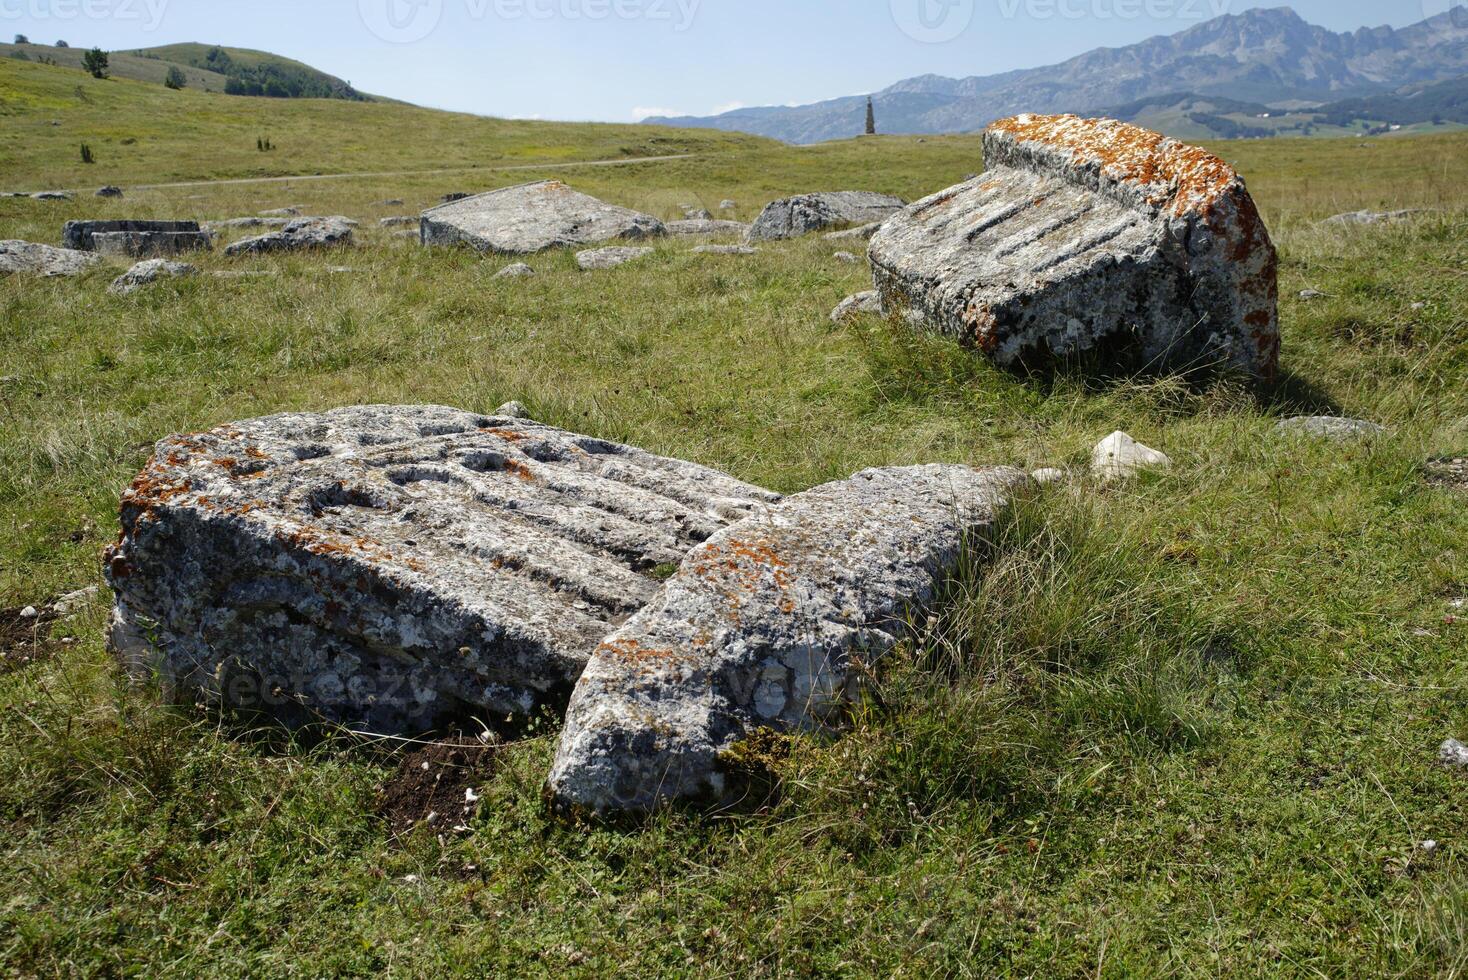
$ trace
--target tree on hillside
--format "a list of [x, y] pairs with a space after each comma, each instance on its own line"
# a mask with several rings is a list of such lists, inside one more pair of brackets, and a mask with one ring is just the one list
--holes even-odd
[[866, 120], [866, 127], [865, 131], [867, 135], [876, 135], [876, 126], [873, 101], [870, 96], [867, 101]]
[[28, 37], [23, 34], [16, 34], [14, 40], [14, 44], [19, 45], [26, 45], [30, 43]]
[[107, 53], [95, 47], [83, 55], [82, 64], [83, 69], [87, 71], [95, 78], [104, 79], [108, 76], [109, 60]]
[[55, 44], [55, 48], [69, 48], [69, 44], [63, 40], [58, 40]]
[[175, 90], [181, 90], [187, 85], [187, 78], [178, 66], [171, 66], [167, 73], [164, 83], [167, 88]]

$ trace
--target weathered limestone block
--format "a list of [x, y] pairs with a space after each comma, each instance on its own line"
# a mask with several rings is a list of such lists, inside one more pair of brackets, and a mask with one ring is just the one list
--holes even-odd
[[803, 195], [771, 202], [755, 221], [748, 234], [749, 241], [786, 239], [845, 225], [863, 225], [884, 220], [906, 206], [906, 200], [893, 196], [861, 191], [845, 191]]
[[99, 263], [101, 259], [92, 253], [17, 240], [0, 241], [0, 274], [27, 273], [48, 277], [69, 276], [76, 275]]
[[177, 255], [185, 252], [212, 249], [212, 234], [202, 231], [166, 232], [117, 231], [113, 232], [97, 232], [92, 235], [93, 248], [98, 254], [115, 257], [142, 258]]
[[157, 671], [169, 692], [267, 713], [292, 726], [320, 719], [378, 732], [414, 734], [465, 716], [496, 720], [563, 703], [597, 643], [655, 596], [658, 567], [678, 564], [693, 547], [777, 496], [704, 467], [514, 418], [485, 417], [444, 407], [368, 407], [314, 414], [279, 415], [165, 440], [121, 501], [122, 538], [106, 555], [106, 578], [117, 596], [109, 646], [137, 671]]
[[[198, 222], [189, 220], [78, 220], [66, 222], [63, 227], [62, 240], [63, 247], [85, 251], [102, 251], [95, 236], [124, 233], [140, 236], [158, 236], [170, 240], [178, 236], [191, 243], [185, 247], [202, 247], [195, 243], [202, 230]], [[208, 247], [208, 235], [203, 235], [203, 247]]]
[[966, 543], [982, 537], [1026, 477], [1016, 470], [923, 465], [915, 468], [874, 470], [759, 508], [749, 518], [720, 532], [691, 554], [652, 602], [598, 646], [573, 695], [548, 787], [558, 803], [597, 813], [648, 811], [667, 801], [725, 803], [740, 792], [724, 771], [721, 755], [756, 729], [810, 730], [839, 722], [859, 674], [852, 661], [869, 663], [891, 648], [961, 559]]
[[426, 211], [421, 217], [421, 238], [425, 245], [467, 245], [481, 252], [529, 254], [555, 247], [591, 244], [614, 239], [638, 240], [664, 236], [665, 225], [652, 216], [609, 204], [573, 190], [559, 181], [549, 180], [506, 188], [458, 200]]
[[198, 271], [193, 265], [160, 259], [151, 259], [137, 263], [116, 279], [109, 287], [109, 293], [117, 295], [129, 295], [164, 278], [180, 278], [195, 275]]
[[225, 251], [226, 255], [258, 254], [285, 251], [303, 251], [333, 248], [352, 244], [356, 222], [341, 216], [299, 218], [291, 220], [278, 231], [243, 239], [228, 246]]
[[864, 313], [880, 314], [883, 312], [880, 295], [876, 290], [860, 292], [844, 299], [833, 311], [830, 318], [833, 323], [839, 324], [856, 315]]
[[675, 236], [726, 235], [743, 237], [748, 233], [750, 226], [744, 223], [733, 221], [706, 219], [689, 219], [689, 220], [667, 222], [666, 228], [669, 235]]
[[907, 310], [937, 330], [973, 344], [1001, 364], [1012, 365], [1028, 355], [1067, 356], [1115, 339], [1133, 348], [1140, 363], [1170, 367], [1225, 365], [1267, 378], [1276, 372], [1279, 353], [1277, 254], [1242, 178], [1228, 164], [1204, 151], [1118, 121], [1026, 115], [993, 124], [983, 137], [988, 173], [924, 199], [884, 222], [869, 245], [875, 283], [888, 309]]
[[643, 258], [653, 253], [654, 249], [646, 247], [606, 247], [577, 253], [576, 258], [579, 268], [585, 271], [606, 270]]

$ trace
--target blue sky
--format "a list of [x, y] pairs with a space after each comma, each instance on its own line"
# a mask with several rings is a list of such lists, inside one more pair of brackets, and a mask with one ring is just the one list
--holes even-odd
[[[1048, 65], [1098, 46], [1118, 46], [1187, 28], [1217, 15], [1281, 3], [1246, 0], [0, 0], [0, 30], [46, 44], [62, 37], [72, 44], [118, 49], [193, 40], [268, 50], [309, 63], [349, 80], [360, 89], [425, 105], [505, 117], [626, 121], [666, 111], [706, 114], [738, 106], [801, 103], [876, 90], [900, 79], [926, 73], [961, 76]], [[1379, 25], [1405, 26], [1468, 0], [1295, 0], [1293, 6], [1306, 20], [1340, 31]]]

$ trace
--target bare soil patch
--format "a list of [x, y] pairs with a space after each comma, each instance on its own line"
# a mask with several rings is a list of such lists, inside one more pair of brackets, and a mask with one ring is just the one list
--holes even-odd
[[478, 791], [493, 777], [495, 760], [500, 747], [498, 742], [486, 743], [474, 736], [462, 736], [450, 740], [423, 745], [405, 755], [396, 770], [379, 791], [377, 810], [390, 824], [394, 834], [405, 834], [422, 824], [443, 832], [467, 825], [477, 810]]

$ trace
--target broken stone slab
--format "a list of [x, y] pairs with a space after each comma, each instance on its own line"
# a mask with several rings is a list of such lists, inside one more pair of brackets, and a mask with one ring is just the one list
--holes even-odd
[[1118, 431], [1104, 439], [1093, 451], [1092, 472], [1105, 482], [1112, 482], [1132, 477], [1146, 469], [1166, 469], [1171, 467], [1172, 461], [1166, 454], [1138, 442], [1125, 432]]
[[713, 216], [707, 209], [701, 208], [689, 208], [684, 211], [685, 219], [695, 221], [707, 221], [712, 220]]
[[198, 235], [202, 232], [198, 222], [189, 220], [80, 220], [65, 222], [62, 232], [62, 245], [67, 248], [87, 251], [98, 250], [96, 236], [100, 234], [117, 233], [134, 233], [148, 235]]
[[1025, 476], [1016, 470], [927, 466], [870, 471], [766, 506], [694, 549], [652, 602], [600, 643], [575, 688], [547, 787], [553, 799], [564, 806], [597, 814], [646, 812], [673, 801], [718, 805], [730, 803], [742, 791], [724, 765], [730, 748], [758, 730], [820, 730], [842, 721], [864, 668], [895, 645], [973, 545], [990, 529]]
[[890, 310], [908, 309], [927, 326], [972, 345], [1004, 366], [1014, 365], [1031, 355], [1047, 358], [1071, 356], [1119, 339], [1137, 364], [1159, 367], [1228, 366], [1265, 378], [1277, 373], [1279, 352], [1277, 253], [1243, 180], [1231, 166], [1205, 151], [1119, 121], [1026, 115], [994, 123], [984, 134], [985, 174], [920, 201], [884, 222], [868, 248], [876, 284]]
[[256, 254], [283, 251], [315, 250], [345, 246], [352, 243], [354, 222], [341, 216], [311, 217], [294, 219], [278, 231], [237, 241], [226, 248], [226, 255]]
[[802, 195], [773, 202], [764, 209], [750, 229], [749, 240], [754, 241], [786, 239], [845, 225], [861, 225], [883, 220], [906, 206], [906, 201], [898, 197], [862, 191], [844, 191]]
[[92, 253], [17, 240], [0, 241], [0, 274], [26, 273], [47, 277], [72, 276], [83, 272], [100, 262], [100, 257]]
[[751, 255], [758, 254], [759, 249], [746, 245], [701, 245], [690, 249], [694, 254], [728, 255]]
[[44, 191], [31, 194], [31, 198], [38, 201], [68, 201], [72, 200], [72, 195], [66, 192], [54, 191]]
[[823, 236], [825, 240], [837, 242], [848, 242], [869, 241], [882, 226], [883, 222], [877, 221], [853, 228], [829, 233]]
[[599, 249], [578, 252], [576, 256], [577, 265], [584, 271], [603, 270], [610, 269], [644, 257], [653, 253], [654, 249], [646, 247], [608, 247]]
[[290, 218], [300, 216], [302, 212], [299, 207], [291, 206], [266, 210], [259, 212], [259, 215], [263, 217], [283, 217]]
[[747, 234], [750, 226], [740, 222], [705, 219], [668, 222], [666, 226], [667, 234], [674, 236], [720, 235], [743, 236]]
[[496, 409], [494, 415], [498, 417], [518, 419], [530, 419], [531, 415], [527, 407], [521, 402], [513, 399]]
[[124, 195], [122, 188], [112, 185], [108, 185], [99, 189], [95, 192], [94, 196], [101, 198], [122, 198]]
[[857, 264], [861, 262], [860, 258], [852, 253], [844, 251], [838, 251], [832, 255], [833, 260], [846, 264]]
[[1455, 739], [1449, 738], [1440, 747], [1438, 757], [1439, 763], [1449, 768], [1468, 769], [1468, 747]]
[[606, 203], [573, 190], [560, 181], [550, 180], [520, 185], [470, 197], [425, 211], [421, 219], [421, 240], [428, 245], [466, 245], [484, 253], [529, 254], [555, 247], [586, 245], [616, 239], [637, 240], [664, 236], [665, 225], [652, 216]]
[[1278, 423], [1276, 431], [1289, 434], [1301, 434], [1316, 438], [1338, 441], [1345, 441], [1377, 437], [1386, 434], [1386, 428], [1376, 423], [1363, 420], [1339, 417], [1317, 416], [1285, 419]]
[[446, 204], [461, 201], [470, 198], [472, 195], [467, 192], [450, 192], [441, 196], [440, 203]]
[[407, 226], [417, 226], [420, 221], [420, 217], [408, 215], [409, 216], [395, 216], [382, 218], [379, 222], [379, 226], [385, 228], [395, 228]]
[[515, 263], [505, 267], [495, 274], [494, 278], [516, 278], [527, 277], [536, 275], [535, 270], [527, 264], [523, 263]]
[[161, 232], [116, 231], [112, 232], [97, 232], [92, 235], [93, 248], [98, 254], [111, 257], [139, 258], [175, 255], [193, 251], [208, 250], [213, 247], [213, 235], [203, 231]]
[[116, 598], [108, 644], [136, 672], [156, 672], [169, 693], [264, 712], [291, 726], [322, 720], [387, 734], [418, 734], [449, 720], [522, 717], [544, 705], [562, 706], [596, 644], [656, 596], [661, 568], [676, 565], [697, 545], [779, 497], [712, 469], [527, 421], [430, 406], [364, 406], [317, 414], [278, 415], [165, 439], [121, 501], [121, 539], [106, 555], [105, 572]]
[[883, 310], [880, 294], [874, 290], [857, 293], [844, 299], [833, 311], [830, 318], [833, 323], [841, 323], [853, 316], [863, 313], [882, 314]]
[[160, 259], [153, 259], [137, 263], [126, 272], [113, 281], [108, 291], [116, 295], [128, 295], [163, 278], [176, 278], [190, 276], [197, 273], [197, 269], [193, 265]]

